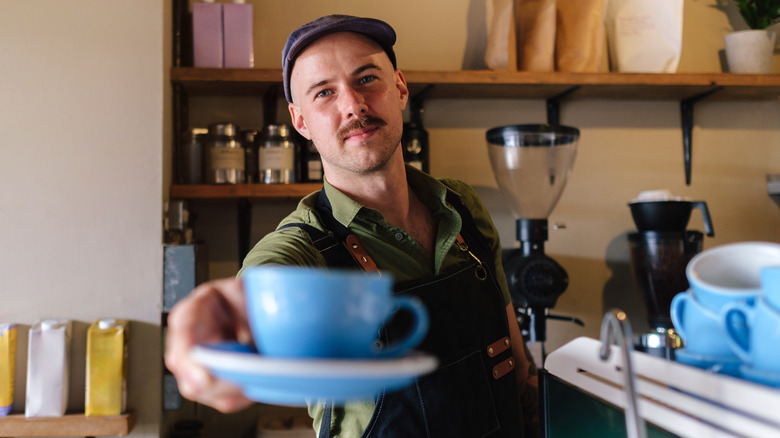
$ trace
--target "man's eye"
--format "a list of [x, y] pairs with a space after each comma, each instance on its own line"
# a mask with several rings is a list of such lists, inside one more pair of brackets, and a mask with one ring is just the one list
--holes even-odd
[[372, 76], [368, 75], [370, 76], [365, 76], [360, 78], [358, 81], [359, 84], [365, 84], [373, 81], [377, 78], [374, 76]]
[[332, 91], [328, 89], [324, 90], [323, 90], [317, 93], [315, 97], [317, 98], [326, 97], [333, 93], [332, 92]]

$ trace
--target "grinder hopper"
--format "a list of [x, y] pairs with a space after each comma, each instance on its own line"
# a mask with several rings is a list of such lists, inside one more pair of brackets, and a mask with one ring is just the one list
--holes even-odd
[[[516, 220], [517, 238], [521, 245], [518, 249], [503, 252], [504, 267], [515, 308], [518, 304], [525, 306], [530, 320], [528, 329], [532, 340], [543, 342], [546, 338], [545, 320], [548, 309], [553, 307], [568, 285], [568, 275], [558, 263], [544, 254], [544, 243], [548, 237], [547, 218], [557, 203], [567, 182], [575, 160], [579, 133], [578, 128], [556, 125], [529, 125], [503, 126], [490, 129], [486, 135], [489, 156], [496, 181]], [[577, 322], [574, 318], [561, 318]]]
[[546, 219], [557, 203], [566, 184], [575, 160], [579, 130], [572, 127], [543, 125], [514, 125], [494, 128], [487, 132], [488, 151], [495, 178], [514, 216], [519, 219]]

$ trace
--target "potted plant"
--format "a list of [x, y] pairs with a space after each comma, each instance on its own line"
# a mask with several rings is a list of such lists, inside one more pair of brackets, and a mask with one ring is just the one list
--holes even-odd
[[730, 72], [737, 73], [767, 73], [771, 72], [772, 55], [774, 50], [776, 36], [775, 32], [767, 29], [771, 25], [780, 22], [780, 0], [734, 0], [739, 12], [749, 29], [730, 33], [724, 37], [726, 56]]

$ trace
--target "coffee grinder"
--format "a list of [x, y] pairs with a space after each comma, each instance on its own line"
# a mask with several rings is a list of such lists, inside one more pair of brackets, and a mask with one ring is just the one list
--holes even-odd
[[673, 196], [666, 190], [644, 191], [628, 204], [637, 230], [628, 234], [629, 256], [634, 280], [641, 293], [647, 312], [647, 321], [650, 328], [649, 332], [639, 335], [636, 344], [638, 350], [669, 359], [674, 359], [674, 351], [681, 346], [681, 340], [674, 330], [670, 315], [670, 307], [673, 297], [678, 293], [686, 291], [689, 287], [685, 271], [689, 261], [702, 250], [704, 232], [686, 229], [693, 209], [699, 209], [702, 214], [706, 236], [715, 236], [707, 204], [703, 201], [689, 201]]
[[503, 264], [511, 296], [520, 325], [529, 340], [541, 343], [543, 361], [547, 319], [560, 319], [582, 324], [578, 319], [548, 314], [549, 309], [554, 307], [559, 296], [566, 290], [569, 280], [566, 271], [554, 260], [544, 254], [544, 245], [548, 238], [548, 217], [558, 201], [572, 169], [576, 155], [579, 129], [557, 125], [528, 125], [499, 126], [489, 130], [486, 135], [489, 156], [496, 181], [516, 221], [516, 235], [521, 247], [503, 251]]

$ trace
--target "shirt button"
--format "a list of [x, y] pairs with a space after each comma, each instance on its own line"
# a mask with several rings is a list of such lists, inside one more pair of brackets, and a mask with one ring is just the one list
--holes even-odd
[[398, 241], [402, 240], [403, 238], [403, 234], [399, 232], [398, 232], [394, 234], [394, 238]]

